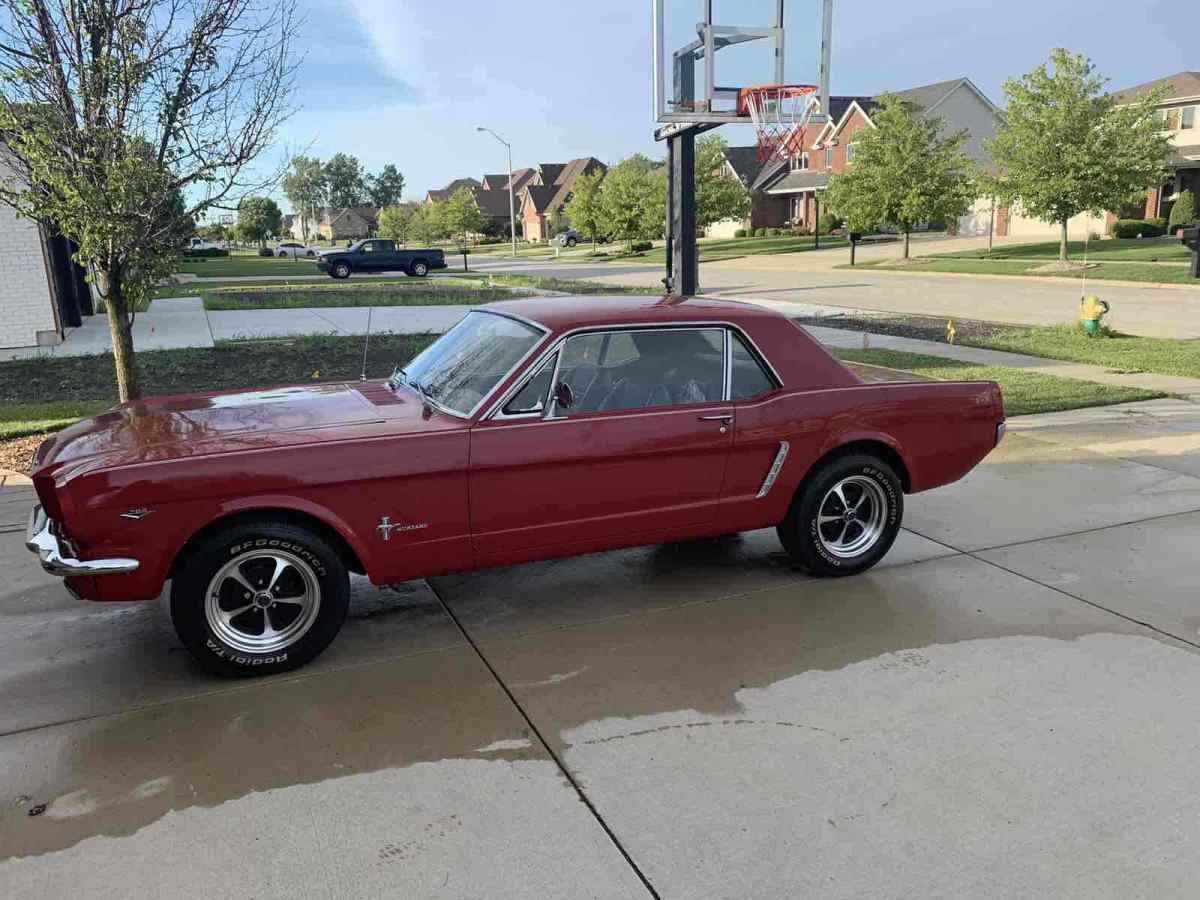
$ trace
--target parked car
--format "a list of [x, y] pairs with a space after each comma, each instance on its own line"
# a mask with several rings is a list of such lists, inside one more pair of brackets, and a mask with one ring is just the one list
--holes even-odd
[[277, 672], [306, 664], [332, 642], [347, 614], [350, 572], [364, 573], [376, 584], [632, 546], [713, 536], [774, 526], [788, 554], [818, 577], [865, 572], [885, 556], [900, 530], [905, 496], [960, 480], [1000, 442], [1005, 420], [1000, 388], [992, 382], [864, 383], [797, 325], [776, 312], [734, 301], [622, 298], [536, 298], [495, 303], [471, 313], [389, 379], [143, 399], [71, 426], [40, 444], [31, 475], [40, 504], [32, 510], [26, 544], [75, 596], [92, 601], [154, 600], [170, 579], [170, 612], [179, 637], [205, 668], [225, 676]]
[[225, 242], [217, 243], [211, 242], [201, 238], [194, 237], [190, 239], [187, 249], [190, 252], [218, 250], [225, 249]]
[[278, 244], [275, 250], [275, 255], [280, 258], [316, 258], [321, 253], [318, 249], [298, 242], [290, 241], [286, 241]]
[[[574, 229], [568, 229], [557, 236], [550, 242], [554, 245], [572, 248], [585, 241], [590, 242], [591, 239]], [[606, 244], [610, 242], [610, 237], [605, 235], [597, 236], [597, 243], [602, 244]]]
[[404, 271], [408, 276], [425, 277], [431, 270], [447, 268], [442, 249], [399, 249], [393, 240], [369, 239], [356, 242], [343, 250], [333, 250], [322, 253], [317, 262], [318, 268], [336, 279], [345, 279], [355, 272], [388, 271]]

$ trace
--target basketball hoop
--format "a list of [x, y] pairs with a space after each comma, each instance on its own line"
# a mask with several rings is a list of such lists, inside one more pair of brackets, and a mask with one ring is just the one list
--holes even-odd
[[819, 87], [814, 85], [767, 85], [740, 89], [738, 93], [738, 115], [750, 116], [758, 133], [758, 160], [764, 165], [776, 160], [789, 160], [799, 155], [804, 149], [805, 131], [810, 119], [817, 110]]

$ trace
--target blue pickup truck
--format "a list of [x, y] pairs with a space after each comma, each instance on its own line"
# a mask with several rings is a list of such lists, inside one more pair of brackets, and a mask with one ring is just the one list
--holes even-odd
[[398, 249], [394, 241], [381, 239], [366, 239], [358, 242], [344, 249], [323, 252], [317, 261], [318, 268], [336, 279], [345, 279], [355, 272], [401, 271], [410, 276], [425, 277], [431, 270], [447, 268], [443, 251], [439, 249]]

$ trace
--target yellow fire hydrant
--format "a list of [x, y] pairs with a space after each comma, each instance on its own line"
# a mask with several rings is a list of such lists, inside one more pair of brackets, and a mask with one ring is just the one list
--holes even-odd
[[1093, 336], [1098, 335], [1100, 331], [1102, 318], [1110, 311], [1109, 305], [1094, 295], [1087, 295], [1081, 299], [1080, 319], [1086, 333]]

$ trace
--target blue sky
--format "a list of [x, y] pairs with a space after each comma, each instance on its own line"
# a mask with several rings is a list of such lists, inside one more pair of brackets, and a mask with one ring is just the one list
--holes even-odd
[[[455, 178], [505, 170], [504, 147], [473, 129], [478, 123], [493, 127], [513, 142], [515, 167], [592, 155], [610, 163], [636, 151], [662, 154], [653, 141], [650, 108], [650, 20], [648, 0], [519, 0], [461, 0], [437, 4], [424, 0], [311, 0], [302, 48], [306, 55], [296, 99], [300, 109], [280, 134], [281, 153], [306, 149], [324, 159], [341, 150], [359, 157], [370, 171], [392, 162], [407, 176], [406, 194], [416, 197]], [[967, 75], [999, 104], [1003, 79], [1044, 61], [1052, 47], [1063, 46], [1088, 54], [1117, 87], [1129, 86], [1187, 69], [1200, 69], [1200, 53], [1184, 51], [1200, 32], [1200, 6], [1163, 0], [1007, 0], [1003, 3], [962, 0], [837, 0], [832, 90], [845, 94], [869, 94]], [[724, 129], [730, 143], [749, 143], [754, 136], [746, 129]]]

